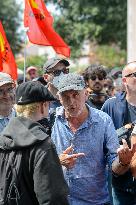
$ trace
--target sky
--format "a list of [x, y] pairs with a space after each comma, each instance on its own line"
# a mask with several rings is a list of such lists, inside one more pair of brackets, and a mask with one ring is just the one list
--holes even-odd
[[[48, 11], [52, 13], [55, 13], [56, 11], [55, 6], [53, 4], [49, 3], [47, 6]], [[24, 4], [25, 0], [16, 0], [17, 3], [23, 8], [24, 8]]]

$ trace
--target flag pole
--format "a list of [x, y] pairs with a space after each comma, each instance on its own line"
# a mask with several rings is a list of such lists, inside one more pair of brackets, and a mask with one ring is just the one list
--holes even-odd
[[25, 40], [24, 53], [24, 71], [23, 82], [25, 82], [26, 78], [26, 66], [27, 54], [26, 50], [27, 44], [27, 36], [26, 31], [27, 33], [28, 28], [25, 28]]

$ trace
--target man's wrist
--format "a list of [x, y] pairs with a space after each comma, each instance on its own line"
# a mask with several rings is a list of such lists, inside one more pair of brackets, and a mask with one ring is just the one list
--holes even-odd
[[119, 164], [124, 167], [126, 167], [130, 165], [130, 163], [125, 164], [120, 161], [119, 160]]

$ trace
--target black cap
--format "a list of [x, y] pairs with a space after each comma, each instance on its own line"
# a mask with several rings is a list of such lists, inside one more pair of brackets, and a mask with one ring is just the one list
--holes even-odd
[[24, 83], [23, 83], [18, 86], [16, 92], [16, 104], [20, 105], [24, 105], [36, 102], [53, 101], [56, 99], [53, 96], [48, 90], [45, 86], [38, 82], [29, 81]]
[[56, 58], [51, 58], [44, 64], [43, 68], [45, 72], [48, 71], [59, 63], [63, 63], [67, 68], [70, 64], [66, 59]]

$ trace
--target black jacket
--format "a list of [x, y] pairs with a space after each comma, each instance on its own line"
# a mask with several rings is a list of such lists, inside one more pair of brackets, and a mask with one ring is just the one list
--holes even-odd
[[[55, 147], [51, 141], [51, 137], [46, 134], [46, 129], [37, 122], [34, 122], [29, 119], [22, 117], [16, 117], [11, 120], [7, 126], [1, 134], [0, 139], [0, 160], [5, 159], [9, 153], [13, 151], [17, 153], [21, 151], [23, 153], [21, 160], [22, 168], [21, 175], [18, 180], [20, 189], [20, 195], [21, 199], [19, 205], [27, 205], [25, 204], [34, 205], [68, 205], [67, 198], [68, 188], [66, 183], [64, 179], [62, 169], [56, 152]], [[0, 175], [0, 180], [2, 180], [1, 177]]]

